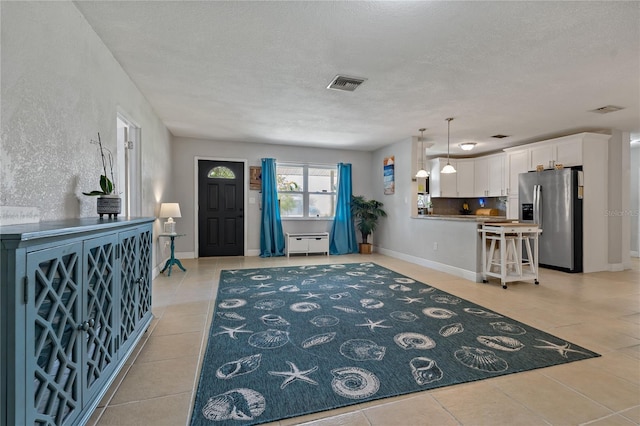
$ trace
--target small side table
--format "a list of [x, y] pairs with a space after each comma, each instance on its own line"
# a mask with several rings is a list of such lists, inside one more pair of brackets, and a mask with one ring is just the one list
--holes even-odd
[[168, 276], [170, 276], [172, 267], [175, 263], [181, 270], [186, 272], [186, 270], [178, 259], [176, 259], [174, 254], [175, 246], [174, 241], [176, 237], [184, 236], [186, 234], [165, 233], [161, 233], [158, 237], [166, 237], [170, 238], [170, 248], [171, 252], [170, 257], [166, 262], [164, 268], [159, 272], [163, 274], [168, 267]]

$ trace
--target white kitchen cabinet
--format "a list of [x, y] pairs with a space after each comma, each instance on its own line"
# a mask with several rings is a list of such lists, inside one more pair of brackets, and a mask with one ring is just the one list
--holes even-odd
[[506, 195], [505, 186], [505, 160], [506, 156], [503, 154], [488, 156], [488, 196], [497, 197]]
[[582, 155], [583, 151], [583, 138], [576, 138], [571, 140], [565, 140], [561, 143], [557, 141], [556, 145], [556, 156], [555, 160], [556, 164], [563, 164], [563, 166], [568, 167], [583, 165], [583, 159]]
[[455, 166], [457, 172], [455, 173], [457, 190], [456, 197], [474, 197], [474, 165], [475, 161], [472, 159], [458, 159]]
[[475, 160], [474, 171], [474, 175], [475, 179], [474, 184], [474, 197], [484, 197], [488, 195], [489, 187], [489, 157], [480, 157]]
[[529, 155], [529, 149], [519, 149], [517, 150], [505, 149], [507, 157], [507, 167], [508, 171], [507, 173], [508, 177], [507, 181], [508, 185], [506, 189], [506, 195], [511, 196], [517, 196], [518, 192], [519, 173], [524, 173], [528, 171]]
[[506, 215], [507, 219], [512, 220], [519, 220], [519, 201], [517, 193], [515, 196], [509, 196], [507, 199], [507, 203], [506, 207], [507, 207]]
[[565, 167], [571, 167], [583, 165], [583, 138], [581, 134], [563, 137], [528, 145], [530, 153], [529, 171], [535, 171], [538, 165], [542, 165], [546, 169], [551, 169], [557, 164], [561, 164]]
[[[449, 174], [442, 174], [441, 171], [443, 167], [447, 164], [447, 158], [435, 158], [437, 159], [432, 159], [430, 163], [431, 167], [429, 183], [429, 190], [431, 197], [446, 197], [453, 198], [457, 197], [457, 173]], [[450, 164], [457, 170], [457, 164], [456, 160], [450, 160]]]
[[555, 149], [555, 145], [551, 144], [542, 145], [530, 148], [530, 161], [528, 169], [530, 171], [536, 170], [538, 165], [542, 165], [545, 169], [552, 168], [555, 162], [556, 158]]
[[497, 197], [505, 195], [505, 185], [504, 181], [505, 171], [505, 159], [507, 157], [503, 154], [499, 154], [475, 158], [474, 173], [475, 178], [474, 187], [474, 197]]

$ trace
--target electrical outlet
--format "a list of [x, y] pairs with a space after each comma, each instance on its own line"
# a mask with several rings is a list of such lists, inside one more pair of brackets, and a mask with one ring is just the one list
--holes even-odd
[[433, 244], [433, 250], [436, 251], [438, 250], [438, 244], [439, 243], [435, 242]]
[[169, 247], [170, 243], [170, 241], [169, 243], [168, 241], [164, 243], [164, 248], [165, 248]]

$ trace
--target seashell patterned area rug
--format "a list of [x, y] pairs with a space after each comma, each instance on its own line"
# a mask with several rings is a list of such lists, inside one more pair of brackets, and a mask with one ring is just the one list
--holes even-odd
[[593, 352], [490, 310], [372, 263], [337, 264], [222, 271], [214, 313], [190, 425], [241, 425], [258, 424], [388, 397], [525, 371], [600, 356]]

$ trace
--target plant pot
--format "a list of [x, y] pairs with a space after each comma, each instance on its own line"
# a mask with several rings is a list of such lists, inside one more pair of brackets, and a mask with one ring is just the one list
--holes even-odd
[[359, 246], [359, 250], [360, 254], [371, 254], [372, 252], [372, 244], [368, 243], [360, 243]]
[[108, 218], [116, 218], [121, 212], [121, 198], [118, 196], [101, 196], [97, 198], [97, 212], [102, 220], [103, 215], [108, 215]]

